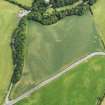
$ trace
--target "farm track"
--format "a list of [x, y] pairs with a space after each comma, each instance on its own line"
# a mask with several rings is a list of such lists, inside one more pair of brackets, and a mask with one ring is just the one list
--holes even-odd
[[79, 60], [75, 63], [74, 63], [62, 71], [58, 73], [52, 77], [44, 81], [38, 85], [36, 86], [32, 89], [20, 96], [15, 99], [14, 99], [10, 101], [8, 99], [9, 94], [11, 90], [11, 86], [10, 89], [8, 92], [8, 96], [7, 94], [6, 100], [4, 105], [14, 105], [16, 103], [29, 96], [34, 92], [41, 88], [45, 86], [51, 82], [55, 80], [61, 76], [69, 71], [73, 70], [73, 68], [74, 68], [85, 61], [95, 56], [105, 56], [105, 52], [94, 52], [90, 54], [83, 58]]

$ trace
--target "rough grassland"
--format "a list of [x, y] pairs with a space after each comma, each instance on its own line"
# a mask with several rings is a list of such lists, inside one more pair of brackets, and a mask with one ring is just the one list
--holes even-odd
[[23, 75], [20, 81], [14, 88], [11, 96], [14, 98], [15, 98], [31, 88], [41, 81], [46, 79], [52, 75], [56, 74], [58, 72], [77, 60], [78, 59], [86, 55], [95, 51], [100, 51], [102, 50], [102, 46], [100, 43], [99, 38], [96, 31], [92, 17], [88, 14], [87, 15], [81, 16], [74, 16], [65, 18], [57, 23], [49, 26], [44, 26], [36, 22], [30, 21], [27, 24], [27, 37], [26, 46], [25, 65]]
[[17, 105], [96, 105], [97, 99], [97, 97], [102, 95], [104, 91], [105, 87], [105, 57], [101, 56], [97, 56], [97, 57], [92, 58], [89, 60], [78, 66], [71, 71], [68, 72], [64, 75], [50, 83], [46, 86], [40, 89], [36, 92], [34, 93], [29, 97], [16, 104]]
[[9, 3], [2, 0], [0, 0], [0, 105], [1, 105], [1, 104], [3, 101], [5, 95], [7, 91], [8, 86], [10, 82], [11, 77], [13, 68], [11, 67], [13, 67], [12, 64], [12, 57], [10, 45], [11, 35], [17, 24], [18, 20], [16, 14], [17, 14], [19, 10], [20, 9], [10, 4]]
[[100, 34], [102, 37], [102, 38], [104, 41], [105, 43], [105, 0], [97, 0], [97, 1], [93, 7], [92, 6], [93, 11], [96, 24], [98, 31], [99, 29]]

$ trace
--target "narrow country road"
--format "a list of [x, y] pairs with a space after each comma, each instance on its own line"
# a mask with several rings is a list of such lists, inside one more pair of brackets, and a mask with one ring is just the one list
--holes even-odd
[[105, 52], [96, 52], [92, 53], [83, 58], [79, 60], [75, 63], [71, 65], [62, 71], [58, 73], [50, 78], [44, 81], [38, 85], [36, 86], [32, 89], [20, 96], [15, 99], [10, 101], [8, 100], [7, 99], [4, 105], [12, 105], [18, 102], [19, 101], [20, 101], [26, 97], [27, 97], [33, 93], [34, 92], [46, 85], [54, 80], [58, 78], [69, 71], [73, 70], [73, 68], [74, 68], [85, 61], [95, 56], [105, 56]]

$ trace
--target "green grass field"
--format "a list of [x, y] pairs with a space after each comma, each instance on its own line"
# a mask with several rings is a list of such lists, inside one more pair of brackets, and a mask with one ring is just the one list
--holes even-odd
[[104, 41], [105, 43], [105, 0], [97, 0], [96, 4], [92, 7], [93, 11], [96, 24], [98, 31], [99, 29], [100, 34], [102, 37], [102, 38]]
[[97, 56], [90, 59], [82, 64], [81, 64], [75, 68], [71, 71], [70, 71], [63, 75], [59, 78], [50, 83], [46, 86], [42, 87], [42, 88], [35, 92], [29, 97], [21, 101], [14, 105], [96, 105], [97, 99], [97, 97], [103, 95], [103, 93], [105, 89], [105, 57], [101, 56]]
[[22, 78], [21, 79], [14, 88], [11, 95], [12, 98], [15, 98], [31, 88], [41, 81], [47, 79], [48, 77], [53, 75], [59, 72], [72, 63], [76, 61], [82, 57], [86, 55], [95, 51], [100, 51], [103, 49], [97, 33], [95, 27], [92, 17], [88, 14], [87, 15], [81, 16], [75, 16], [67, 17], [55, 24], [48, 26], [44, 26], [36, 22], [30, 21], [27, 24], [27, 37], [26, 46], [27, 46], [26, 50], [25, 61], [25, 65]]
[[17, 2], [26, 6], [27, 6], [31, 7], [32, 5], [33, 0], [14, 0], [12, 1], [17, 1]]
[[3, 101], [4, 97], [6, 94], [8, 86], [9, 85], [12, 74], [13, 67], [12, 64], [12, 57], [10, 45], [11, 37], [11, 35], [17, 24], [18, 20], [16, 14], [17, 14], [19, 10], [20, 9], [12, 5], [7, 2], [3, 1], [5, 0], [0, 0], [0, 105], [1, 105], [1, 104]]

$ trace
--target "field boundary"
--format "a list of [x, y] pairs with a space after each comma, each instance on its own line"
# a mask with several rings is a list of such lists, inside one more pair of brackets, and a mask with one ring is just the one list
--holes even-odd
[[12, 84], [11, 85], [6, 98], [4, 105], [13, 105], [18, 102], [27, 97], [28, 97], [34, 92], [43, 87], [47, 85], [51, 82], [55, 80], [61, 76], [69, 71], [73, 70], [73, 68], [74, 68], [85, 61], [95, 56], [105, 56], [105, 52], [94, 52], [90, 54], [83, 58], [82, 58], [76, 62], [72, 64], [59, 73], [58, 73], [50, 78], [42, 82], [38, 85], [33, 88], [22, 95], [16, 98], [17, 99], [9, 100], [9, 95], [11, 90]]
[[20, 8], [24, 9], [25, 10], [31, 10], [31, 7], [29, 7], [17, 2], [18, 1], [6, 0], [4, 1], [8, 2], [9, 2], [9, 3], [19, 7]]

